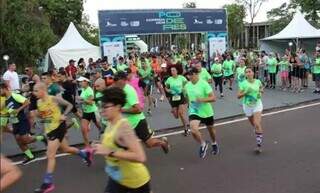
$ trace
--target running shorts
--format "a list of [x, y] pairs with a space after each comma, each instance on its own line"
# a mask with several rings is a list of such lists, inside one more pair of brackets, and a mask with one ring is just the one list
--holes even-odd
[[48, 140], [53, 141], [57, 139], [61, 142], [62, 142], [62, 141], [65, 136], [67, 132], [66, 122], [65, 121], [61, 123], [58, 127], [58, 128], [55, 129], [48, 133], [47, 136]]
[[141, 141], [145, 142], [152, 137], [153, 133], [153, 132], [149, 127], [147, 123], [146, 119], [142, 119], [134, 129], [136, 134], [140, 140], [143, 140]]
[[134, 189], [126, 187], [122, 185], [110, 178], [109, 178], [107, 187], [105, 189], [105, 193], [151, 193], [150, 184], [150, 182], [148, 182], [140, 187]]
[[227, 76], [223, 77], [228, 80], [235, 78], [234, 77], [233, 73], [232, 75]]
[[261, 102], [258, 102], [256, 105], [251, 107], [252, 106], [243, 105], [243, 110], [246, 116], [249, 117], [253, 116], [254, 113], [261, 112], [263, 111], [263, 106]]
[[90, 122], [90, 121], [97, 122], [96, 115], [95, 117], [95, 112], [89, 113], [87, 113], [83, 112], [82, 120], [83, 119], [84, 119]]
[[28, 120], [26, 119], [22, 119], [24, 120], [19, 120], [19, 122], [14, 124], [12, 124], [13, 129], [13, 133], [14, 135], [18, 135], [22, 136], [28, 134], [29, 134], [30, 130], [30, 124]]
[[196, 120], [200, 121], [200, 123], [205, 124], [207, 126], [213, 126], [214, 124], [214, 117], [212, 116], [205, 118], [200, 117], [197, 115], [190, 115], [189, 117], [189, 121]]
[[37, 100], [38, 100], [36, 96], [32, 94], [31, 94], [30, 98], [29, 111], [32, 111], [37, 110]]
[[185, 98], [183, 94], [179, 94], [181, 95], [171, 95], [169, 98], [169, 102], [172, 108], [178, 107], [183, 104], [185, 104]]

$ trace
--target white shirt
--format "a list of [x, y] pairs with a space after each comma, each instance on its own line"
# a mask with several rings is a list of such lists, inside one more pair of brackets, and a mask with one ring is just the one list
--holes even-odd
[[14, 71], [10, 71], [8, 70], [4, 73], [3, 78], [5, 81], [9, 81], [9, 85], [11, 90], [19, 90], [20, 88], [19, 78], [17, 73]]

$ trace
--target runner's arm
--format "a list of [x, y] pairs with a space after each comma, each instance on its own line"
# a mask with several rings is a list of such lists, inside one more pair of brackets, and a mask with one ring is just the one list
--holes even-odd
[[25, 108], [30, 104], [30, 101], [29, 100], [25, 100], [22, 105], [22, 106], [17, 109], [16, 110], [17, 114], [18, 113]]
[[1, 163], [1, 173], [0, 188], [0, 192], [3, 192], [7, 187], [11, 185], [18, 180], [21, 176], [22, 175], [20, 170], [19, 169], [19, 168], [12, 164], [12, 162], [3, 156], [1, 155], [0, 159]]
[[132, 108], [126, 109], [122, 108], [121, 111], [123, 113], [134, 114], [138, 114], [142, 112], [138, 104], [136, 104], [131, 107]]
[[70, 112], [71, 112], [71, 111], [73, 107], [73, 105], [67, 101], [60, 97], [55, 97], [53, 98], [58, 105], [64, 106], [66, 107], [63, 113], [64, 117], [65, 116]]
[[208, 102], [215, 102], [216, 101], [216, 97], [212, 91], [208, 96], [209, 97], [203, 98], [199, 98], [198, 97], [197, 102], [205, 102], [203, 103]]

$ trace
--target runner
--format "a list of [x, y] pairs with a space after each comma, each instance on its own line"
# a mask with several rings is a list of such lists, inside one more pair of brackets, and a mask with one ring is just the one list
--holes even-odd
[[111, 87], [103, 92], [102, 103], [102, 116], [107, 119], [110, 124], [103, 136], [101, 143], [93, 145], [94, 152], [96, 154], [104, 156], [106, 161], [105, 171], [108, 173], [109, 177], [108, 183], [105, 190], [105, 193], [151, 193], [150, 186], [150, 175], [147, 169], [143, 163], [146, 161], [146, 156], [140, 142], [138, 140], [137, 136], [132, 132], [132, 128], [126, 119], [122, 115], [122, 109], [126, 102], [126, 95], [122, 89], [115, 87]]
[[200, 158], [205, 158], [209, 143], [203, 139], [202, 135], [199, 130], [200, 122], [206, 125], [210, 135], [212, 142], [212, 154], [215, 155], [219, 153], [219, 149], [216, 140], [216, 131], [214, 127], [214, 111], [212, 107], [211, 102], [215, 102], [216, 98], [213, 92], [211, 87], [207, 81], [205, 81], [199, 77], [199, 71], [195, 68], [191, 68], [189, 72], [190, 77], [190, 81], [184, 87], [186, 96], [189, 104], [189, 117], [191, 132], [194, 138], [200, 145], [200, 149], [199, 154]]
[[8, 159], [6, 158], [2, 155], [0, 155], [0, 174], [1, 178], [0, 183], [0, 192], [4, 192], [4, 190], [17, 181], [21, 176], [21, 170], [16, 166]]
[[185, 105], [185, 99], [183, 93], [183, 88], [187, 82], [187, 80], [184, 76], [180, 75], [178, 75], [178, 71], [175, 67], [171, 67], [170, 72], [171, 70], [171, 77], [168, 78], [165, 83], [166, 87], [165, 88], [168, 93], [170, 93], [169, 102], [172, 108], [171, 112], [177, 120], [179, 117], [183, 125], [184, 131], [184, 135], [187, 136], [189, 132], [187, 125], [187, 121], [185, 116], [186, 112]]
[[86, 147], [90, 147], [89, 140], [90, 122], [92, 121], [96, 126], [101, 134], [103, 132], [99, 123], [96, 117], [95, 113], [98, 110], [94, 100], [94, 92], [92, 88], [89, 85], [90, 80], [88, 78], [84, 77], [80, 77], [76, 80], [80, 82], [82, 89], [79, 99], [81, 101], [82, 105], [82, 109], [83, 113], [82, 112], [81, 126], [84, 143]]
[[215, 85], [215, 89], [216, 91], [218, 86], [219, 86], [220, 96], [221, 98], [224, 97], [223, 91], [223, 87], [222, 83], [223, 75], [222, 64], [221, 64], [219, 59], [217, 56], [215, 59], [215, 62], [211, 65], [210, 70], [211, 68], [211, 73], [214, 80]]
[[315, 64], [313, 68], [313, 74], [315, 79], [315, 83], [316, 87], [314, 91], [312, 92], [315, 93], [320, 94], [320, 53], [319, 50], [316, 54]]
[[238, 93], [238, 97], [239, 99], [243, 98], [242, 103], [243, 101], [243, 109], [246, 116], [247, 116], [250, 123], [255, 129], [256, 139], [257, 146], [255, 150], [256, 153], [261, 153], [262, 151], [261, 149], [263, 137], [263, 130], [261, 124], [261, 116], [263, 108], [262, 102], [261, 99], [261, 95], [263, 92], [263, 86], [260, 80], [254, 78], [254, 73], [252, 69], [247, 67], [246, 72], [246, 78], [247, 78], [240, 86], [239, 92]]
[[106, 119], [100, 116], [100, 111], [102, 108], [102, 100], [101, 102], [103, 95], [103, 91], [107, 88], [106, 85], [105, 80], [101, 79], [103, 78], [98, 78], [94, 83], [95, 95], [94, 99], [96, 104], [97, 104], [98, 109], [95, 113], [97, 120], [101, 126], [101, 133], [107, 127], [107, 123]]
[[54, 74], [52, 73], [53, 71], [49, 72], [45, 72], [41, 74], [41, 81], [44, 82], [47, 86], [48, 90], [48, 94], [54, 96], [59, 96], [57, 95], [61, 96], [61, 89], [59, 85], [55, 82], [54, 81], [56, 78]]
[[6, 97], [5, 103], [7, 111], [9, 115], [9, 121], [12, 125], [13, 130], [12, 132], [19, 147], [25, 155], [25, 160], [21, 164], [25, 165], [33, 161], [34, 161], [35, 157], [29, 148], [27, 144], [33, 143], [37, 141], [40, 141], [46, 144], [47, 143], [45, 137], [42, 135], [34, 136], [30, 136], [30, 125], [27, 116], [24, 111], [24, 110], [30, 103], [26, 98], [19, 94], [10, 91], [8, 85], [2, 81], [0, 84], [0, 95]]
[[120, 72], [116, 74], [114, 87], [115, 86], [122, 89], [123, 89], [126, 95], [126, 103], [123, 107], [122, 110], [123, 113], [126, 117], [132, 128], [134, 128], [135, 132], [139, 139], [140, 139], [145, 143], [148, 148], [157, 147], [161, 147], [165, 153], [169, 153], [169, 144], [166, 138], [164, 137], [160, 139], [154, 138], [152, 138], [153, 134], [153, 132], [149, 127], [145, 117], [140, 107], [139, 108], [139, 103], [136, 91], [135, 92], [134, 88], [127, 83], [127, 74], [123, 72]]
[[127, 78], [128, 84], [129, 84], [136, 90], [139, 102], [139, 107], [142, 109], [144, 109], [144, 100], [145, 100], [143, 88], [143, 82], [136, 74], [131, 71], [131, 69], [127, 69]]
[[202, 67], [202, 65], [201, 61], [197, 61], [195, 65], [195, 67], [199, 72], [199, 78], [206, 81], [211, 84], [212, 82], [212, 78], [211, 76], [206, 69], [207, 68]]
[[236, 68], [236, 74], [238, 85], [239, 88], [240, 86], [243, 82], [244, 82], [246, 78], [245, 73], [246, 67], [245, 62], [245, 58], [241, 57], [239, 60], [239, 67]]
[[[46, 134], [48, 139], [47, 154], [47, 166], [46, 173], [43, 180], [43, 183], [40, 188], [36, 189], [34, 193], [49, 193], [55, 189], [53, 182], [53, 173], [55, 169], [56, 161], [56, 154], [58, 149], [60, 148], [62, 152], [67, 153], [76, 154], [80, 156], [86, 162], [87, 166], [90, 166], [92, 162], [92, 150], [88, 149], [84, 150], [80, 150], [74, 147], [69, 146], [67, 140], [65, 136], [67, 131], [65, 122], [66, 116], [72, 109], [72, 105], [60, 97], [52, 96], [48, 95], [47, 88], [46, 84], [41, 83], [37, 83], [34, 88], [34, 93], [38, 99], [37, 104], [38, 114], [44, 123], [44, 130]], [[63, 113], [61, 113], [60, 107], [66, 107]]]
[[8, 122], [9, 118], [9, 114], [6, 107], [6, 97], [4, 96], [0, 96], [0, 141], [1, 143], [2, 136], [2, 132], [12, 133], [12, 128], [10, 128]]
[[[232, 90], [232, 87], [234, 79], [235, 64], [234, 60], [231, 59], [231, 55], [229, 54], [228, 54], [226, 59], [223, 63], [223, 67], [224, 77], [225, 80], [223, 81], [229, 81], [229, 90]], [[224, 83], [225, 85], [225, 82]]]
[[156, 105], [157, 102], [155, 98], [151, 96], [152, 92], [152, 79], [153, 75], [152, 74], [152, 70], [150, 66], [148, 66], [144, 60], [141, 60], [141, 68], [139, 68], [138, 73], [138, 74], [143, 81], [144, 83], [144, 87], [143, 85], [145, 97], [147, 98], [148, 104], [148, 110], [147, 112], [150, 116], [151, 114], [151, 109], [152, 103], [155, 109]]

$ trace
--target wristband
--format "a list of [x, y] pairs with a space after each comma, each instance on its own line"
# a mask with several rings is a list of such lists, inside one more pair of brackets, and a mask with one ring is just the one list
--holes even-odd
[[108, 155], [108, 157], [114, 157], [114, 155], [115, 151], [111, 151]]

